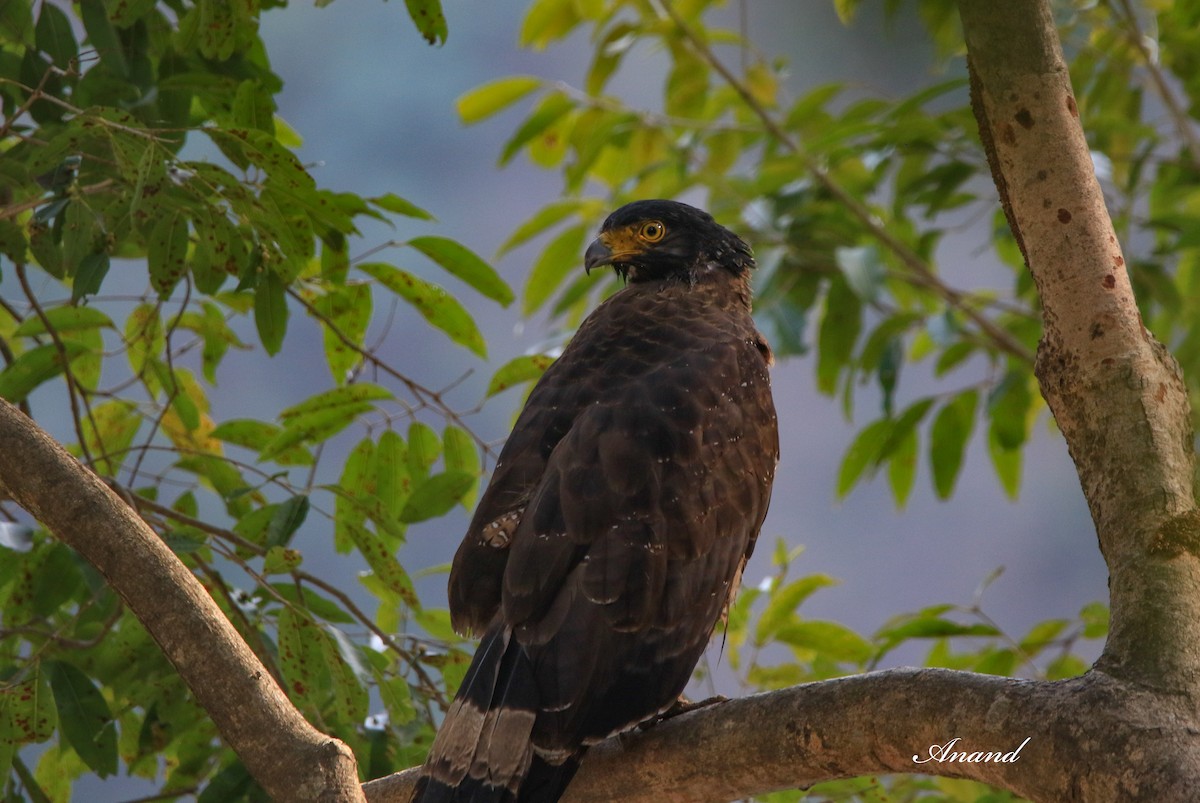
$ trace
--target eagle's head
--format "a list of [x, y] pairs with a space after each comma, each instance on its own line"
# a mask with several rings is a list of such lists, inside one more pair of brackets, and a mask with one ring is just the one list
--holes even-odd
[[706, 212], [686, 204], [668, 200], [644, 200], [630, 203], [613, 212], [605, 221], [598, 237], [585, 252], [585, 270], [610, 264], [619, 275], [633, 282], [672, 278], [694, 280], [700, 272], [718, 267], [727, 270], [736, 276], [743, 276], [754, 264], [750, 247], [739, 237], [719, 224]]

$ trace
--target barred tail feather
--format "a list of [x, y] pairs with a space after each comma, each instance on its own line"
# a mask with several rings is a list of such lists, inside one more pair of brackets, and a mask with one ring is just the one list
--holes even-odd
[[[534, 756], [531, 738], [539, 702], [533, 664], [507, 628], [495, 627], [485, 635], [432, 747], [414, 797], [415, 803], [509, 803], [513, 801], [545, 803], [558, 800], [574, 773], [576, 762], [569, 761], [558, 767]], [[527, 796], [522, 786], [533, 769], [529, 792], [537, 796]]]

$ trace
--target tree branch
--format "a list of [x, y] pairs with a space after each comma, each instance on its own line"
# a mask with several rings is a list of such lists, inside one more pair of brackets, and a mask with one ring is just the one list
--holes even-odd
[[974, 104], [995, 180], [1007, 200], [1006, 210], [1042, 299], [1044, 326], [1035, 372], [1076, 466], [1110, 573], [1112, 630], [1099, 666], [1134, 681], [1196, 694], [1200, 689], [1200, 560], [1200, 524], [1193, 495], [1194, 449], [1187, 393], [1177, 363], [1143, 326], [1120, 248], [1098, 184], [1048, 2], [1037, 0], [963, 0], [960, 5], [974, 82]]
[[[592, 748], [564, 798], [565, 803], [639, 803], [728, 801], [779, 789], [806, 788], [819, 781], [883, 773], [918, 773], [978, 780], [1046, 801], [1134, 799], [1137, 783], [1167, 791], [1146, 800], [1191, 801], [1190, 773], [1169, 760], [1176, 749], [1192, 756], [1191, 771], [1196, 769], [1194, 740], [1187, 725], [1188, 703], [1176, 700], [1162, 719], [1145, 714], [1151, 692], [1132, 692], [1099, 671], [1064, 682], [1029, 681], [948, 670], [904, 668], [824, 681], [720, 703], [672, 718], [645, 731], [611, 738]], [[418, 774], [415, 769], [363, 785], [370, 803], [405, 802]], [[930, 761], [931, 750], [957, 739], [947, 753], [1017, 752], [1012, 761]], [[1139, 751], [1154, 757], [1132, 777], [1124, 758]]]
[[343, 743], [317, 731], [302, 717], [196, 579], [128, 505], [9, 402], [0, 399], [0, 488], [100, 571], [150, 633], [253, 776], [276, 799], [294, 801], [362, 801], [354, 756]]

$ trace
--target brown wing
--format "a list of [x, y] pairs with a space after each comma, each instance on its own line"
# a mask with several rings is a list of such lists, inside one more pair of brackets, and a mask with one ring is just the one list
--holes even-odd
[[765, 516], [778, 450], [775, 416], [770, 396], [765, 349], [742, 303], [717, 283], [652, 289], [631, 286], [598, 308], [532, 394], [516, 426], [456, 559], [450, 583], [455, 622], [481, 630], [493, 621], [512, 628], [535, 670], [540, 703], [532, 741], [543, 753], [565, 752], [653, 715], [673, 701], [687, 681], [729, 596]]

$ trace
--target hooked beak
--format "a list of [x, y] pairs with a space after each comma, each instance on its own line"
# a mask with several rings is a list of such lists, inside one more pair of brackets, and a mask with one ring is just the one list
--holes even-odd
[[592, 269], [605, 265], [612, 264], [613, 258], [613, 251], [600, 239], [596, 239], [590, 244], [585, 253], [584, 258], [584, 262], [585, 272], [590, 274]]

